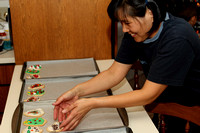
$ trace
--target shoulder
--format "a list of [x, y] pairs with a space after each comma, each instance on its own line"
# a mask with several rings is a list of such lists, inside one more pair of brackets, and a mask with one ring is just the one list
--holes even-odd
[[[199, 48], [200, 41], [198, 36], [193, 28], [188, 22], [181, 18], [180, 18], [170, 15], [170, 19], [169, 19], [165, 21], [163, 26], [163, 30], [161, 34], [160, 41], [161, 42], [160, 45], [162, 47], [167, 47], [165, 46], [166, 44], [168, 48], [169, 47], [173, 48], [176, 47], [182, 47], [188, 45], [187, 47], [197, 47]], [[171, 47], [172, 45], [174, 47]]]
[[193, 28], [188, 22], [181, 18], [173, 16], [174, 15], [170, 15], [170, 18], [164, 22], [163, 34], [164, 33], [166, 34], [164, 35], [170, 36], [176, 38], [176, 37], [188, 39], [188, 37], [193, 36], [193, 35], [196, 36], [196, 34]]

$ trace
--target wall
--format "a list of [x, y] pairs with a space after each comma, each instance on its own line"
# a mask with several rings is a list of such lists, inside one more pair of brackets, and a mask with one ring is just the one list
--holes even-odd
[[0, 7], [8, 7], [9, 1], [10, 0], [0, 0]]
[[[7, 11], [7, 9], [9, 5], [9, 0], [0, 0], [0, 18], [3, 18], [1, 19], [0, 20], [1, 21], [2, 21], [5, 20], [4, 13], [8, 12]], [[2, 20], [2, 19], [3, 19], [4, 20]]]

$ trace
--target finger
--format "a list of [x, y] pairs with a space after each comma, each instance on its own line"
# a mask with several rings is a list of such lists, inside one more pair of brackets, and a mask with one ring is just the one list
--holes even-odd
[[55, 106], [54, 109], [54, 120], [56, 120], [58, 115], [59, 106]]
[[69, 112], [68, 111], [67, 116], [69, 116], [71, 112]]
[[63, 121], [66, 120], [70, 113], [69, 111], [68, 113], [66, 113], [63, 117]]
[[53, 105], [56, 106], [54, 105], [58, 105], [64, 100], [63, 96], [61, 96], [56, 100], [57, 101], [52, 104]]
[[63, 118], [62, 108], [59, 108], [59, 111], [58, 114], [59, 112], [58, 119], [59, 122], [63, 121], [62, 117]]
[[70, 130], [74, 130], [72, 129], [76, 128], [80, 121], [76, 121], [69, 129]]
[[68, 130], [72, 127], [70, 126], [73, 126], [75, 122], [76, 124], [77, 119], [76, 117], [74, 118], [65, 126], [63, 130]]
[[62, 121], [66, 119], [66, 114], [63, 114]]
[[64, 127], [64, 130], [71, 130], [75, 128], [78, 124], [80, 120], [77, 115], [73, 120], [69, 122], [69, 124]]
[[76, 115], [71, 113], [68, 117], [67, 115], [67, 118], [61, 123], [60, 128], [64, 127], [70, 123], [76, 116]]

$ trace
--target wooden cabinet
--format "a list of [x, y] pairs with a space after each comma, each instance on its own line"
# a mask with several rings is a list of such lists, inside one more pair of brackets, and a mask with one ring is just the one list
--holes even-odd
[[0, 98], [0, 113], [3, 112], [4, 112], [4, 110], [7, 98], [9, 90], [9, 86], [0, 86], [0, 95], [1, 93]]
[[12, 64], [3, 64], [1, 65], [0, 66], [0, 78], [1, 76], [0, 81], [0, 85], [9, 85], [11, 83], [12, 75], [14, 70], [14, 66], [16, 65]]
[[96, 59], [110, 59], [112, 54], [111, 51], [111, 21], [107, 14], [107, 7], [111, 0], [31, 0], [10, 0], [10, 5], [12, 26], [13, 42], [15, 53], [15, 58], [16, 64], [23, 64], [25, 61], [40, 60], [69, 59], [70, 58], [82, 58], [93, 57]]
[[1, 76], [0, 81], [0, 123], [3, 115], [3, 114], [7, 98], [8, 94], [11, 81], [12, 77], [12, 76], [14, 69], [15, 64], [1, 64], [0, 67], [0, 78]]

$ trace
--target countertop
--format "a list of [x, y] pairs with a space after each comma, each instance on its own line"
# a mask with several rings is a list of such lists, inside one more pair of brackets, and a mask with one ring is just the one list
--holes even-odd
[[[10, 133], [12, 132], [11, 127], [11, 123], [13, 114], [18, 104], [18, 100], [19, 98], [22, 85], [22, 80], [21, 82], [20, 78], [22, 67], [22, 65], [16, 65], [14, 71], [11, 83], [10, 90], [8, 95], [7, 102], [5, 107], [5, 111], [3, 117], [2, 122], [0, 126], [0, 132], [5, 133]], [[128, 114], [129, 120], [129, 126], [133, 131], [135, 133], [158, 133], [158, 131], [156, 127], [154, 125], [152, 121], [149, 116], [145, 110], [143, 106], [134, 106], [136, 107], [132, 107], [126, 108]], [[121, 83], [114, 87], [112, 89], [114, 95], [123, 93], [127, 92], [132, 91], [131, 87], [125, 78]], [[98, 68], [99, 66], [100, 71], [106, 70], [112, 64], [113, 60], [97, 60]]]
[[2, 50], [4, 51], [0, 52], [0, 64], [6, 64], [15, 63], [14, 52], [14, 50], [8, 50], [10, 51]]

